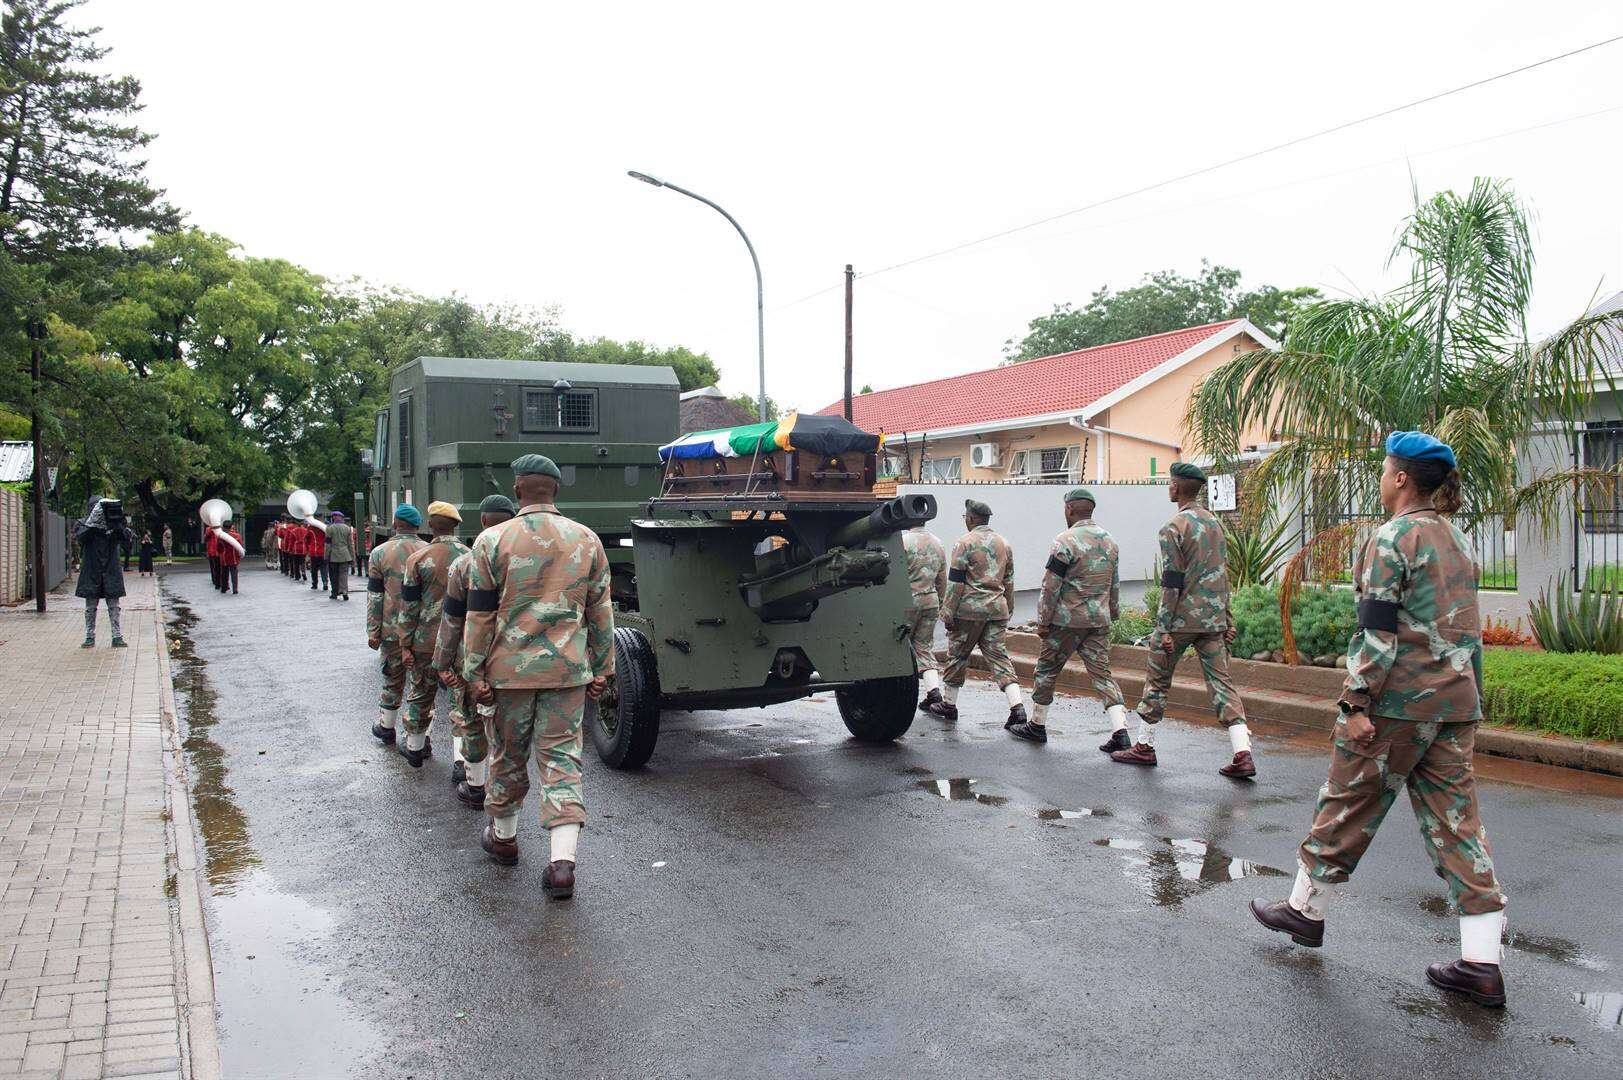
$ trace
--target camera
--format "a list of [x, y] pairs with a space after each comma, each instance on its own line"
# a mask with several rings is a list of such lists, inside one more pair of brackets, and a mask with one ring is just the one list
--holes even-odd
[[125, 529], [127, 524], [121, 500], [103, 500], [101, 505], [108, 529], [115, 532]]

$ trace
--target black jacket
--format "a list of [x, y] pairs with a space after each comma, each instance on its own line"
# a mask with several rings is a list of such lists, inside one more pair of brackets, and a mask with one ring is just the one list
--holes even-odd
[[120, 548], [132, 550], [136, 543], [134, 535], [127, 527], [116, 531], [88, 526], [83, 520], [75, 525], [75, 537], [81, 548], [81, 569], [75, 593], [78, 597], [97, 599], [123, 597], [126, 593], [119, 553]]

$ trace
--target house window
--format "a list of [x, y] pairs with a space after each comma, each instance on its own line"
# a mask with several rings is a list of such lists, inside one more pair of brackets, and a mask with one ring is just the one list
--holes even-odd
[[1079, 474], [1080, 448], [1074, 446], [1045, 448], [1015, 451], [1011, 456], [1008, 475], [1012, 479], [1045, 480], [1075, 482]]
[[410, 397], [400, 399], [397, 409], [398, 445], [399, 468], [403, 474], [412, 471], [411, 416], [412, 403]]
[[523, 432], [593, 431], [597, 430], [596, 389], [560, 392], [548, 388], [526, 388], [523, 392]]
[[957, 456], [929, 459], [921, 469], [921, 481], [929, 483], [947, 483], [958, 482], [961, 478], [961, 458]]
[[[1599, 421], [1588, 423], [1580, 435], [1581, 464], [1589, 469], [1615, 471], [1623, 460], [1623, 421]], [[1623, 492], [1614, 487], [1610, 492], [1586, 490], [1583, 509], [1583, 526], [1586, 531], [1617, 531], [1623, 524]]]
[[898, 478], [911, 480], [907, 460], [903, 455], [886, 453], [882, 456], [880, 462], [880, 477], [884, 479]]

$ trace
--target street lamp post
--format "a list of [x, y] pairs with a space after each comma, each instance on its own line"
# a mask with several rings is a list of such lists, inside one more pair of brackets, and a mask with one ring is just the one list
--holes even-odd
[[708, 198], [664, 180], [634, 170], [627, 173], [633, 178], [656, 187], [667, 188], [701, 202], [720, 213], [737, 231], [743, 240], [752, 260], [757, 281], [758, 359], [759, 376], [758, 416], [761, 422], [768, 420], [766, 389], [764, 346], [764, 291], [761, 269], [753, 244], [737, 220], [721, 206]]

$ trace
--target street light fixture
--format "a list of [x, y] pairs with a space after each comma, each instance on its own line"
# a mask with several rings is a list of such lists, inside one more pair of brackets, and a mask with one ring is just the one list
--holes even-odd
[[752, 242], [736, 219], [717, 203], [699, 194], [645, 173], [628, 169], [628, 176], [652, 186], [667, 188], [703, 203], [720, 213], [737, 231], [743, 240], [750, 255], [757, 280], [758, 362], [759, 378], [758, 416], [762, 423], [768, 419], [767, 410], [764, 346], [764, 292], [761, 268]]

